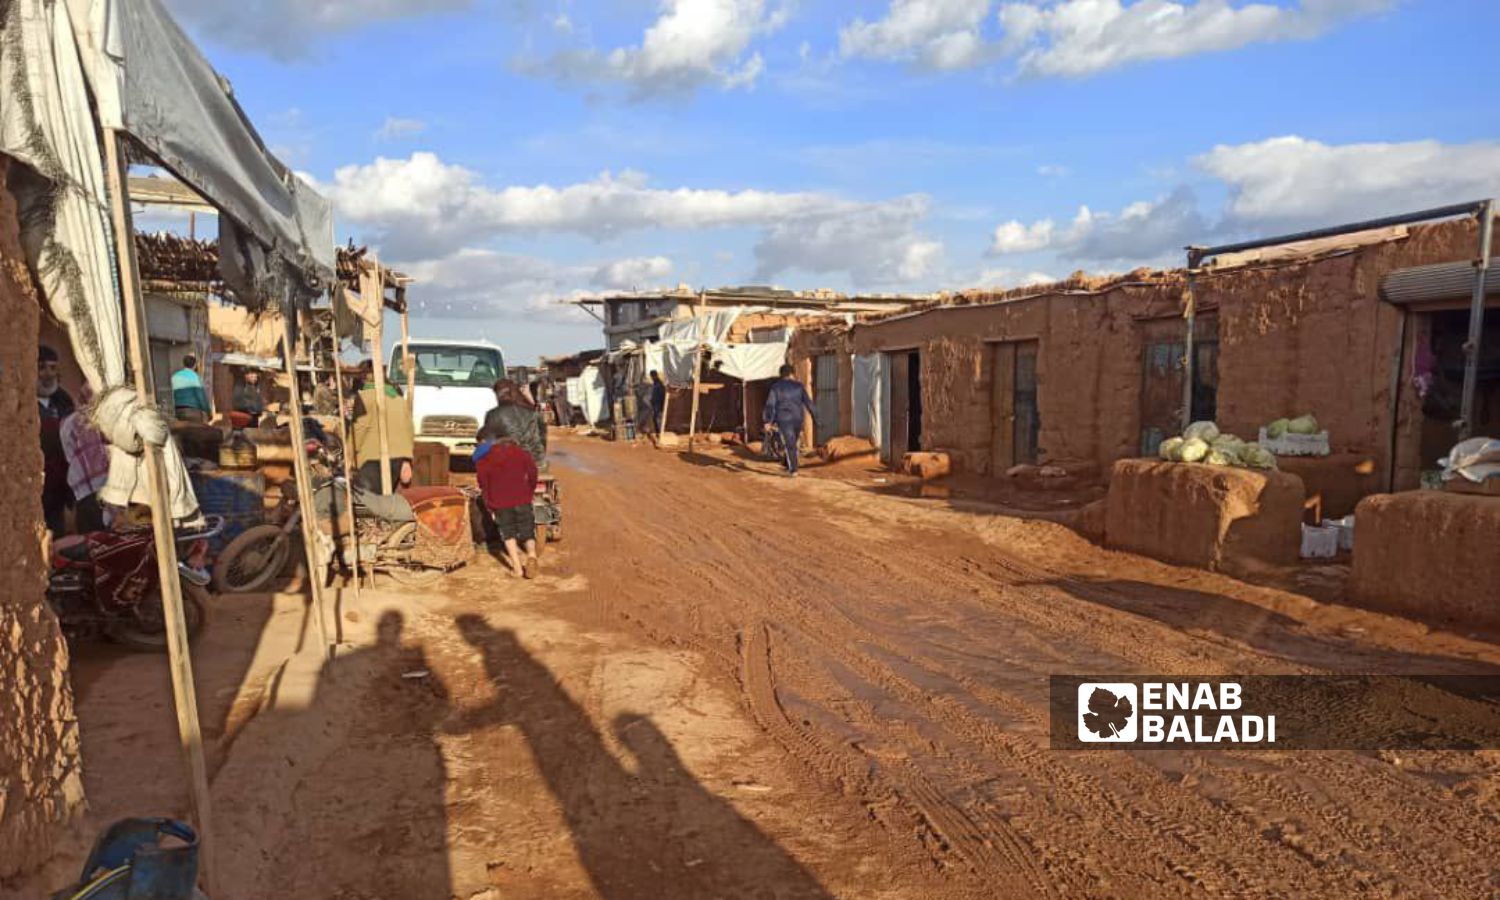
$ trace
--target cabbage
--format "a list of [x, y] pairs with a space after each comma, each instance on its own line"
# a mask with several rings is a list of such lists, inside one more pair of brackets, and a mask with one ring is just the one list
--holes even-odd
[[1184, 432], [1183, 437], [1188, 440], [1199, 439], [1206, 443], [1210, 443], [1220, 436], [1219, 430], [1213, 421], [1200, 421], [1190, 424]]
[[1184, 440], [1179, 449], [1180, 459], [1185, 462], [1197, 462], [1203, 460], [1210, 450], [1209, 446], [1203, 439], [1192, 437]]
[[1171, 437], [1162, 442], [1159, 449], [1159, 454], [1161, 459], [1169, 461], [1180, 461], [1180, 449], [1184, 442], [1184, 439], [1180, 437]]
[[1210, 465], [1225, 466], [1235, 466], [1239, 465], [1241, 461], [1239, 455], [1231, 450], [1214, 448], [1209, 451], [1203, 461]]
[[1278, 439], [1284, 436], [1287, 432], [1290, 420], [1286, 418], [1281, 418], [1269, 424], [1266, 429], [1267, 437], [1273, 439]]
[[1247, 444], [1242, 439], [1232, 434], [1222, 434], [1210, 442], [1211, 449], [1228, 451], [1238, 455], [1242, 449]]
[[1241, 456], [1244, 465], [1258, 469], [1277, 469], [1277, 462], [1275, 456], [1268, 449], [1257, 444], [1248, 444], [1243, 450]]
[[1317, 420], [1310, 414], [1294, 418], [1288, 423], [1287, 432], [1292, 434], [1313, 435], [1319, 433], [1319, 426]]

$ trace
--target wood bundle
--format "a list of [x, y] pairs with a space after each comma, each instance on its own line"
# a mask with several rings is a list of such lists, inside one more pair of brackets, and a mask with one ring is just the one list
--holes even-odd
[[135, 236], [139, 269], [142, 280], [149, 284], [167, 284], [202, 290], [214, 290], [220, 282], [217, 242], [192, 239], [169, 233], [162, 232], [153, 234], [139, 233]]

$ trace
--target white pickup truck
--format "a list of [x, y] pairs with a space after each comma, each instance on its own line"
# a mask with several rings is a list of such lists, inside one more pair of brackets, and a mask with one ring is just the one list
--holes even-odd
[[[492, 385], [506, 373], [501, 348], [487, 341], [413, 340], [410, 344], [410, 352], [416, 363], [413, 409], [413, 422], [418, 440], [443, 442], [453, 455], [468, 456], [474, 450], [476, 434], [488, 411], [496, 405]], [[404, 387], [407, 383], [401, 343], [392, 347], [389, 380]]]

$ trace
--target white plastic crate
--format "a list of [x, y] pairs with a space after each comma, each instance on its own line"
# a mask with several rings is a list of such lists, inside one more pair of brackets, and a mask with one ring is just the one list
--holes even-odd
[[1339, 529], [1331, 526], [1311, 526], [1302, 524], [1301, 557], [1305, 559], [1330, 559], [1337, 556], [1339, 549]]
[[1258, 443], [1277, 456], [1327, 456], [1331, 453], [1328, 433], [1325, 431], [1310, 435], [1288, 433], [1278, 438], [1269, 437], [1266, 428], [1262, 427], [1259, 432]]
[[1327, 519], [1322, 522], [1323, 526], [1333, 528], [1337, 531], [1338, 545], [1339, 550], [1352, 552], [1354, 545], [1354, 534], [1355, 522], [1354, 515], [1351, 514], [1340, 519]]

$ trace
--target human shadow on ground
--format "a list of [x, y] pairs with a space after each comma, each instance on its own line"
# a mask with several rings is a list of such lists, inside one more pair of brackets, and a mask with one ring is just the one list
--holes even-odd
[[502, 723], [517, 726], [525, 736], [548, 787], [558, 801], [594, 890], [606, 900], [681, 898], [827, 898], [831, 896], [809, 872], [766, 834], [693, 778], [664, 734], [645, 716], [620, 716], [613, 721], [614, 734], [634, 760], [634, 772], [610, 752], [587, 713], [570, 697], [547, 668], [530, 655], [512, 631], [495, 629], [475, 614], [457, 618], [458, 630], [482, 655], [485, 669], [499, 692], [494, 703], [463, 718], [462, 728], [472, 730]]
[[1129, 580], [1055, 579], [1044, 583], [1085, 601], [1156, 620], [1179, 630], [1209, 632], [1242, 643], [1252, 649], [1296, 663], [1337, 672], [1398, 675], [1417, 678], [1459, 675], [1500, 676], [1500, 666], [1469, 659], [1401, 651], [1373, 643], [1304, 629], [1299, 621], [1285, 614], [1224, 595]]
[[376, 644], [326, 660], [317, 668], [287, 673], [279, 686], [278, 708], [263, 713], [246, 728], [212, 786], [220, 833], [235, 836], [220, 847], [220, 885], [228, 897], [314, 896], [447, 898], [452, 890], [447, 843], [446, 766], [435, 734], [451, 709], [447, 691], [429, 668], [424, 651], [403, 641], [403, 615], [389, 610], [378, 619]]

